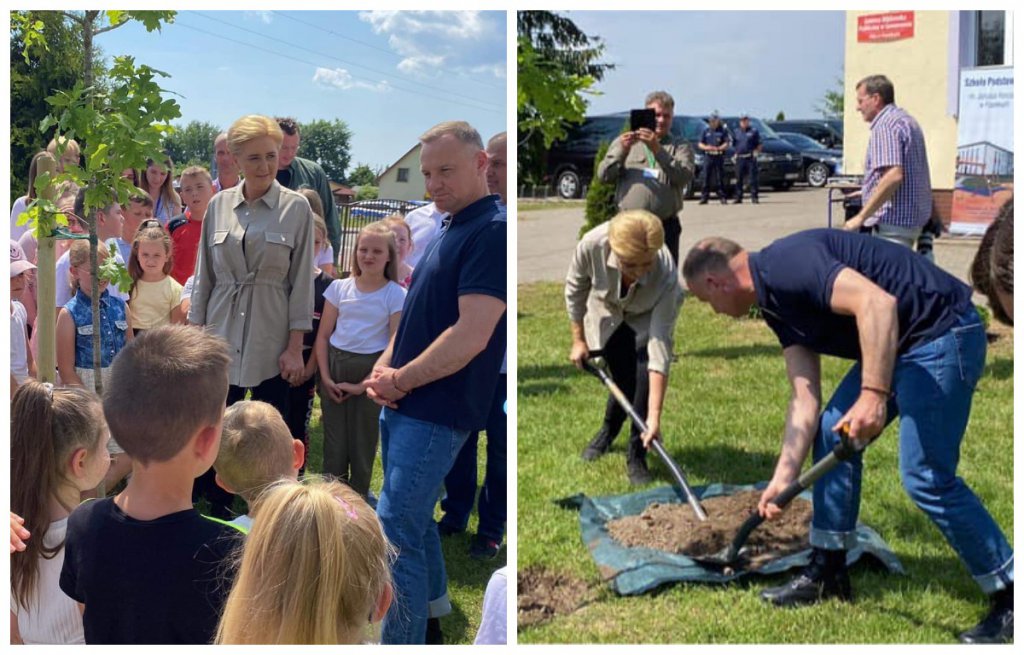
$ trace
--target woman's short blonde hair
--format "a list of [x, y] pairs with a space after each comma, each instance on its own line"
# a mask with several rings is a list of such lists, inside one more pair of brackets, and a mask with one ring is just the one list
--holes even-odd
[[259, 512], [244, 546], [235, 582], [226, 602], [215, 639], [217, 644], [335, 644], [358, 643], [366, 638], [367, 629], [391, 583], [391, 568], [394, 552], [375, 513], [357, 492], [340, 482], [311, 479], [303, 483], [285, 480], [274, 484], [260, 496]]
[[620, 258], [628, 261], [647, 260], [655, 256], [664, 243], [664, 231], [661, 221], [653, 214], [645, 210], [628, 210], [620, 213], [611, 219], [608, 231], [609, 244], [613, 252]]
[[230, 153], [237, 155], [245, 143], [254, 139], [269, 135], [279, 147], [283, 141], [283, 133], [277, 121], [269, 117], [255, 114], [245, 116], [237, 120], [232, 124], [227, 133], [227, 142]]

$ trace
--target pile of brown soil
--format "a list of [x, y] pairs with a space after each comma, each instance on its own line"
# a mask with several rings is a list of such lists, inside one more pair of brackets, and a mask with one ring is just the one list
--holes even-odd
[[517, 574], [518, 626], [527, 627], [547, 620], [557, 615], [570, 614], [590, 599], [590, 591], [584, 582], [561, 573], [557, 573], [540, 567], [529, 567]]
[[[686, 555], [692, 557], [705, 557], [719, 552], [728, 547], [743, 522], [756, 510], [761, 491], [751, 490], [730, 495], [708, 498], [700, 501], [708, 516], [706, 523], [699, 521], [690, 506], [685, 503], [665, 505], [653, 502], [640, 514], [610, 521], [607, 527], [612, 537], [626, 547], [642, 547]], [[746, 544], [745, 555], [752, 569], [766, 562], [807, 548], [812, 503], [797, 497], [786, 508], [781, 517], [764, 523], [752, 532]]]

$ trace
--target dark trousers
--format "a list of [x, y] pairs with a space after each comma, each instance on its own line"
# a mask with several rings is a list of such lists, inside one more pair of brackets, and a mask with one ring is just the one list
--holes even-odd
[[755, 154], [748, 157], [737, 157], [737, 174], [736, 199], [742, 201], [743, 195], [744, 182], [749, 172], [750, 188], [750, 194], [752, 199], [757, 200], [759, 191], [758, 180], [758, 165]]
[[724, 187], [724, 155], [710, 155], [706, 153], [704, 159], [704, 166], [702, 170], [702, 182], [703, 186], [701, 198], [702, 201], [707, 201], [710, 195], [713, 179], [718, 195], [719, 199], [726, 199], [726, 195]]
[[297, 387], [289, 387], [288, 396], [288, 413], [284, 418], [292, 437], [301, 441], [304, 445], [305, 453], [304, 463], [299, 472], [300, 478], [305, 472], [305, 463], [308, 459], [309, 447], [309, 424], [313, 407], [315, 395], [316, 375]]
[[668, 247], [674, 263], [678, 266], [679, 254], [679, 241], [681, 233], [681, 225], [677, 214], [662, 219], [662, 223], [664, 231], [665, 243]]
[[[477, 506], [479, 521], [477, 534], [484, 539], [501, 543], [504, 533], [506, 518], [507, 480], [507, 415], [505, 409], [507, 394], [507, 374], [501, 374], [492, 400], [487, 422], [486, 471]], [[472, 432], [460, 451], [445, 479], [446, 496], [441, 502], [442, 509], [445, 513], [440, 522], [456, 531], [466, 530], [476, 494], [477, 484], [477, 447], [479, 432]]]
[[[637, 346], [635, 332], [624, 322], [613, 334], [603, 348], [604, 358], [612, 379], [630, 401], [641, 417], [646, 420], [649, 387], [648, 372], [648, 357], [646, 343]], [[626, 411], [620, 406], [613, 395], [609, 394], [606, 405], [603, 428], [608, 436], [609, 445], [617, 437], [627, 417]], [[630, 437], [626, 460], [643, 459], [646, 454], [640, 438], [641, 430], [635, 423], [631, 423]]]
[[[217, 486], [215, 480], [215, 472], [213, 467], [194, 481], [192, 496], [193, 504], [201, 498], [206, 498], [210, 505], [209, 515], [220, 519], [232, 519], [235, 515], [232, 509], [234, 496]], [[251, 399], [267, 402], [279, 410], [283, 416], [288, 416], [289, 385], [279, 374], [251, 388]], [[229, 406], [243, 399], [249, 388], [230, 385], [225, 405]]]

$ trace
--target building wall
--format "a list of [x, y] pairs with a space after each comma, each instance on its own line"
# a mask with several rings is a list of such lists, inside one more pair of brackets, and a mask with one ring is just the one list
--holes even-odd
[[[419, 160], [420, 147], [418, 145], [404, 155], [399, 161], [382, 174], [379, 180], [379, 197], [383, 199], [420, 200], [425, 199], [425, 179], [420, 171]], [[409, 168], [408, 182], [398, 182], [398, 168]]]
[[959, 85], [958, 72], [951, 66], [950, 37], [952, 13], [947, 11], [915, 11], [914, 37], [898, 41], [883, 43], [860, 43], [857, 39], [858, 16], [883, 12], [879, 11], [848, 11], [846, 23], [844, 128], [844, 172], [856, 175], [862, 174], [870, 127], [856, 110], [856, 83], [871, 74], [884, 74], [894, 83], [896, 103], [917, 119], [925, 135], [932, 185], [938, 196], [943, 191], [951, 191], [954, 185], [957, 151], [957, 120], [949, 111], [949, 95]]

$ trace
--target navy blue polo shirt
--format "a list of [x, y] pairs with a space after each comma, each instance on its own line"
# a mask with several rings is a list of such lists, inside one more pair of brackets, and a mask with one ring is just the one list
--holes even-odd
[[[456, 323], [459, 317], [458, 300], [461, 295], [484, 294], [506, 302], [507, 287], [506, 214], [499, 209], [500, 196], [491, 195], [478, 200], [452, 216], [449, 224], [434, 241], [415, 269], [396, 334], [391, 366], [398, 368], [416, 358], [443, 332]], [[416, 389], [398, 402], [398, 412], [412, 418], [466, 430], [479, 430], [484, 428], [506, 346], [506, 314], [502, 315], [485, 349], [459, 371]]]
[[700, 142], [710, 146], [717, 147], [730, 142], [731, 135], [724, 124], [719, 124], [718, 128], [713, 128], [709, 127], [704, 130], [701, 137]]
[[753, 153], [757, 147], [761, 146], [761, 140], [759, 132], [756, 128], [749, 126], [746, 131], [738, 127], [734, 132], [734, 146], [737, 155], [743, 155]]
[[968, 286], [906, 247], [863, 234], [824, 228], [800, 232], [778, 240], [759, 252], [750, 253], [749, 263], [758, 303], [766, 320], [784, 348], [800, 344], [815, 352], [851, 359], [861, 359], [857, 326], [854, 317], [835, 314], [830, 305], [835, 278], [843, 268], [851, 267], [897, 299], [898, 341], [897, 354], [901, 354], [938, 337], [954, 326], [961, 314], [971, 307], [971, 291]]

